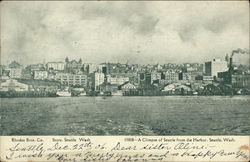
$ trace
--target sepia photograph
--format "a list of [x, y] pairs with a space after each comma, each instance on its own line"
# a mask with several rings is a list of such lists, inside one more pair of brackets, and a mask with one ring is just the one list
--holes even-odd
[[[250, 63], [249, 40], [249, 1], [244, 1], [1, 1], [1, 44], [0, 67], [0, 136], [108, 136], [152, 136], [250, 136]], [[249, 146], [241, 148], [247, 150]]]

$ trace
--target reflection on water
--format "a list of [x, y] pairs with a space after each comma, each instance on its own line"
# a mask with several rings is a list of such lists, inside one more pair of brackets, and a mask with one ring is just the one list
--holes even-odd
[[109, 97], [105, 98], [101, 97], [82, 97], [50, 98], [19, 98], [11, 99], [3, 98], [0, 100], [1, 104], [0, 112], [1, 118], [1, 125], [0, 134], [3, 135], [250, 135], [250, 121], [249, 96], [224, 97], [192, 96], [187, 97], [179, 96], [163, 96], [161, 97]]

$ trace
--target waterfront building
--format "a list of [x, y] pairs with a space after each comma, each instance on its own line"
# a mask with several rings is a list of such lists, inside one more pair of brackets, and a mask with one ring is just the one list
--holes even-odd
[[218, 73], [221, 72], [229, 71], [228, 70], [228, 66], [226, 61], [224, 60], [216, 59], [211, 60], [213, 61], [205, 62], [205, 75], [208, 76], [218, 77]]
[[121, 89], [123, 95], [128, 96], [140, 95], [139, 94], [139, 93], [136, 86], [128, 82], [129, 83], [122, 84], [124, 85], [121, 85], [119, 89]]
[[60, 82], [61, 84], [66, 85], [79, 85], [83, 87], [86, 87], [87, 85], [87, 75], [79, 74], [62, 73], [61, 73], [57, 73], [56, 76], [56, 80]]
[[231, 85], [223, 84], [216, 83], [213, 83], [205, 85], [203, 89], [201, 90], [203, 91], [198, 92], [202, 95], [231, 95], [233, 94], [232, 87]]
[[164, 92], [162, 93], [168, 95], [172, 94], [179, 95], [183, 95], [192, 94], [192, 90], [190, 86], [189, 88], [189, 86], [177, 83], [174, 83], [167, 85], [163, 88], [162, 92]]
[[166, 91], [166, 92], [170, 91], [174, 91], [176, 86], [175, 84], [168, 84], [170, 85], [166, 85], [163, 89], [162, 91]]
[[99, 86], [100, 88], [100, 92], [111, 92], [112, 94], [117, 92], [118, 90], [118, 86], [120, 86], [116, 84], [112, 84], [108, 83], [108, 84], [103, 83]]
[[50, 69], [60, 71], [64, 70], [65, 66], [66, 65], [62, 62], [48, 62], [47, 65], [47, 69], [50, 70]]
[[249, 88], [250, 90], [250, 74], [233, 74], [232, 77], [232, 84], [233, 88]]
[[129, 83], [126, 83], [120, 86], [122, 88], [120, 89], [124, 91], [129, 90], [133, 90], [137, 89], [136, 86], [128, 82]]
[[46, 71], [34, 71], [34, 79], [45, 80], [43, 79], [48, 79], [48, 72]]
[[50, 80], [51, 81], [47, 80], [42, 80], [26, 79], [22, 79], [18, 81], [21, 83], [26, 84], [30, 86], [29, 89], [29, 91], [45, 91], [50, 92], [55, 91], [60, 87], [60, 83], [58, 81], [52, 80], [54, 81]]
[[10, 79], [6, 80], [7, 81], [1, 83], [0, 86], [0, 91], [8, 91], [12, 90], [17, 91], [28, 91], [29, 87], [27, 84], [20, 83], [16, 80], [12, 79]]

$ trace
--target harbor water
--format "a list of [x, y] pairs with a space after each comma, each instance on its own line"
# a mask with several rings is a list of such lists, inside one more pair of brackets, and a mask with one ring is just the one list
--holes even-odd
[[0, 135], [250, 135], [250, 100], [249, 96], [166, 96], [145, 97], [140, 96], [128, 97], [123, 96], [101, 97], [84, 97], [67, 97], [45, 98], [0, 98], [0, 116], [1, 120], [0, 131]]

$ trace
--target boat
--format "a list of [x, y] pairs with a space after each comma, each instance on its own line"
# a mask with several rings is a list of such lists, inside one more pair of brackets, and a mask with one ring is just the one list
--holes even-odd
[[71, 93], [67, 91], [58, 91], [56, 94], [61, 97], [67, 97], [71, 96]]
[[107, 91], [103, 92], [102, 96], [112, 96], [112, 93], [110, 91]]
[[80, 96], [86, 96], [87, 95], [86, 92], [83, 92], [78, 95]]
[[86, 96], [98, 96], [99, 92], [95, 91], [88, 91], [90, 92], [86, 92]]
[[194, 91], [196, 92], [193, 92], [193, 95], [198, 95], [198, 92]]
[[65, 90], [56, 91], [58, 92], [56, 94], [61, 97], [70, 97], [71, 95], [71, 93], [70, 93], [68, 88], [63, 89]]

